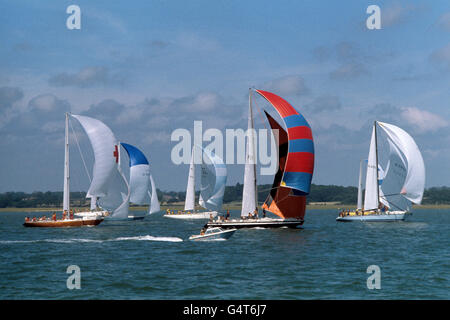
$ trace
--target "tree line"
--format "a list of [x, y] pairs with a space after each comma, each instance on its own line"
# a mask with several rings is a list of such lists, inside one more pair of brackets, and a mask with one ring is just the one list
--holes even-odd
[[[0, 193], [0, 208], [54, 207], [61, 207], [63, 199], [63, 192], [35, 192], [31, 193], [17, 192], [12, 192]], [[318, 185], [312, 184], [310, 192], [307, 198], [307, 203], [318, 202], [338, 202], [344, 204], [356, 204], [357, 200], [357, 188], [332, 185]], [[450, 204], [450, 187], [433, 187], [425, 190], [422, 204]], [[157, 189], [158, 197], [162, 204], [169, 204], [177, 202], [184, 202], [185, 198], [185, 192], [163, 191]], [[243, 184], [238, 183], [234, 186], [226, 186], [224, 197], [224, 203], [237, 202], [242, 201]], [[90, 202], [86, 197], [86, 192], [71, 192], [70, 197], [72, 206], [89, 206]], [[271, 185], [267, 184], [258, 186], [258, 199], [260, 203], [266, 199], [271, 189]], [[196, 195], [198, 200], [199, 195], [198, 191]]]

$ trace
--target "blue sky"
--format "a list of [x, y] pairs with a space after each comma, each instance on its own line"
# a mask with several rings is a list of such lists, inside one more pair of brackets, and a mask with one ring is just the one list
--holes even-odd
[[[450, 185], [450, 3], [446, 1], [134, 1], [3, 1], [0, 5], [0, 151], [0, 191], [62, 190], [62, 180], [64, 111], [70, 111], [100, 118], [112, 129], [120, 140], [141, 147], [150, 160], [157, 185], [164, 190], [184, 190], [187, 177], [187, 165], [174, 166], [170, 159], [171, 148], [170, 133], [177, 128], [193, 129], [193, 120], [203, 120], [203, 128], [246, 128], [248, 88], [252, 86], [279, 94], [301, 112], [311, 125], [315, 139], [316, 159], [313, 184], [357, 185], [359, 160], [367, 156], [371, 124], [375, 120], [390, 122], [403, 128], [414, 137], [424, 157], [427, 175], [426, 186]], [[365, 27], [366, 9], [371, 3], [381, 7], [382, 30], [369, 30]], [[79, 5], [82, 13], [81, 30], [68, 30], [66, 8], [72, 4]], [[88, 189], [79, 157], [72, 151], [73, 177], [79, 175], [80, 182], [73, 189]], [[228, 185], [243, 181], [243, 165], [230, 165]], [[260, 183], [271, 183], [271, 177], [262, 177]], [[261, 99], [256, 104], [271, 110]], [[261, 128], [265, 125], [257, 118], [256, 125]]]

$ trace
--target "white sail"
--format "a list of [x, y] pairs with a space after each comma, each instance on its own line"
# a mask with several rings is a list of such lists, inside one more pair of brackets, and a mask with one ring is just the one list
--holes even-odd
[[149, 190], [149, 195], [151, 199], [149, 211], [149, 215], [150, 214], [160, 211], [160, 205], [157, 194], [157, 190], [152, 175], [150, 175], [151, 191], [151, 195]]
[[190, 167], [189, 170], [188, 182], [186, 192], [185, 205], [184, 210], [187, 211], [193, 211], [195, 207], [195, 172], [194, 155], [194, 151], [195, 147], [192, 148]]
[[111, 180], [108, 187], [108, 191], [105, 197], [100, 197], [98, 203], [102, 208], [112, 212], [110, 219], [127, 219], [129, 210], [130, 190], [129, 185], [121, 168], [120, 163], [120, 149], [118, 157], [119, 162], [116, 168], [113, 172]]
[[[378, 122], [380, 126], [386, 134], [391, 146], [391, 156], [394, 151], [397, 166], [394, 167], [395, 171], [391, 168], [393, 168], [392, 158], [390, 165], [391, 169], [389, 171], [396, 172], [398, 177], [397, 180], [404, 179], [401, 188], [397, 192], [410, 201], [417, 204], [420, 204], [422, 200], [425, 183], [425, 168], [423, 159], [420, 151], [417, 145], [411, 136], [402, 129], [394, 125], [381, 122]], [[405, 170], [404, 174], [399, 175], [402, 170]]]
[[203, 162], [201, 168], [202, 168], [201, 175], [201, 187], [199, 204], [206, 209], [214, 211], [219, 211], [222, 206], [226, 183], [227, 173], [226, 165], [224, 164], [222, 159], [207, 149], [202, 149], [204, 153], [209, 160], [210, 164]]
[[363, 160], [361, 160], [360, 163], [360, 168], [358, 186], [358, 192], [357, 205], [357, 209], [360, 210], [362, 209], [362, 189], [363, 185], [362, 184], [363, 166]]
[[97, 197], [91, 197], [90, 205], [90, 209], [91, 211], [95, 211], [97, 208]]
[[372, 133], [370, 146], [369, 151], [367, 168], [366, 175], [365, 195], [364, 204], [364, 210], [371, 210], [378, 209], [379, 202], [378, 195], [378, 177], [377, 170], [378, 166], [376, 144], [376, 128], [374, 124]]
[[380, 187], [380, 201], [391, 210], [410, 211], [410, 201], [401, 195], [400, 191], [406, 178], [407, 172], [406, 165], [402, 155], [396, 146], [388, 139], [389, 147], [390, 147], [389, 160], [385, 170], [383, 174], [383, 178]]
[[94, 152], [95, 161], [93, 171], [93, 176], [91, 184], [87, 193], [88, 198], [105, 196], [108, 190], [110, 178], [117, 166], [118, 148], [117, 140], [111, 130], [102, 122], [96, 119], [90, 117], [78, 115], [71, 115], [79, 121], [89, 138]]
[[130, 167], [130, 191], [131, 195], [130, 198], [130, 202], [140, 205], [148, 204], [150, 199], [148, 194], [150, 189], [150, 169], [148, 164], [142, 164], [138, 165], [134, 165]]
[[246, 159], [244, 177], [243, 196], [242, 203], [241, 216], [246, 216], [250, 213], [253, 213], [257, 206], [257, 199], [256, 192], [257, 194], [256, 183], [256, 170], [255, 153], [254, 130], [252, 109], [251, 98], [251, 94], [250, 92], [249, 99], [248, 129], [247, 131], [246, 154]]

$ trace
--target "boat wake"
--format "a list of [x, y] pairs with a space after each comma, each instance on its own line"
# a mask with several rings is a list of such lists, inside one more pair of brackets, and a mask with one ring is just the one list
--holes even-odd
[[30, 240], [0, 240], [0, 244], [9, 244], [30, 243], [37, 243], [41, 242], [50, 243], [98, 243], [114, 241], [150, 241], [173, 242], [182, 242], [183, 240], [177, 237], [157, 237], [149, 235], [143, 236], [125, 237], [121, 237], [110, 239], [101, 240], [99, 239], [84, 239], [80, 238], [64, 239], [52, 239]]
[[111, 241], [119, 241], [130, 240], [134, 240], [143, 241], [141, 240], [148, 241], [157, 241], [176, 242], [180, 242], [184, 241], [180, 238], [176, 237], [156, 237], [148, 235], [144, 236], [126, 237], [120, 237], [113, 240]]

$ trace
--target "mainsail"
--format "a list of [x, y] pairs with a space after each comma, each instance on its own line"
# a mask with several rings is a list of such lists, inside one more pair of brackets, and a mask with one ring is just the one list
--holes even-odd
[[314, 146], [311, 128], [303, 116], [298, 112], [286, 101], [280, 97], [270, 92], [259, 90], [255, 90], [273, 106], [281, 117], [287, 129], [286, 132], [266, 111], [266, 115], [273, 131], [278, 133], [278, 147], [279, 167], [274, 179], [272, 189], [263, 205], [263, 208], [270, 211], [283, 218], [303, 218], [305, 213], [306, 203], [306, 197], [309, 193], [314, 167]]
[[366, 181], [364, 203], [364, 210], [374, 210], [378, 209], [379, 203], [379, 194], [378, 171], [377, 144], [376, 127], [375, 123], [372, 132], [371, 141], [369, 149], [368, 161], [366, 173]]
[[256, 165], [255, 150], [255, 145], [254, 136], [255, 132], [254, 128], [251, 95], [251, 90], [249, 96], [248, 128], [247, 130], [246, 153], [246, 158], [244, 174], [243, 198], [242, 201], [241, 216], [246, 216], [250, 213], [253, 213], [258, 206], [257, 201]]
[[194, 153], [195, 147], [192, 148], [190, 166], [189, 170], [188, 181], [186, 192], [185, 202], [185, 206], [184, 210], [187, 211], [193, 211], [195, 208], [195, 170], [194, 157]]
[[203, 160], [202, 167], [201, 178], [201, 187], [199, 204], [206, 209], [214, 211], [219, 211], [222, 206], [226, 183], [227, 175], [226, 165], [222, 162], [224, 161], [214, 153], [207, 149], [201, 149], [208, 160], [206, 164]]
[[130, 177], [130, 202], [141, 205], [150, 203], [149, 213], [151, 214], [160, 210], [159, 206], [159, 202], [157, 197], [155, 184], [151, 175], [149, 162], [141, 150], [134, 146], [126, 143], [121, 143], [121, 144], [127, 152], [129, 157]]
[[362, 189], [363, 185], [362, 181], [363, 169], [363, 160], [361, 160], [360, 163], [360, 168], [358, 184], [358, 188], [357, 205], [357, 210], [362, 210]]

